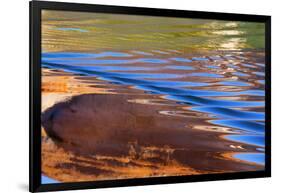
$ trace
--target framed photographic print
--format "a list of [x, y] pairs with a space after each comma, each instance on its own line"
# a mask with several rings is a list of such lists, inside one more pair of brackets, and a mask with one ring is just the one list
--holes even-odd
[[271, 176], [271, 149], [270, 145], [271, 125], [270, 73], [271, 57], [270, 16], [161, 9], [50, 2], [31, 1], [30, 6], [30, 192], [45, 191], [157, 184], [264, 177]]

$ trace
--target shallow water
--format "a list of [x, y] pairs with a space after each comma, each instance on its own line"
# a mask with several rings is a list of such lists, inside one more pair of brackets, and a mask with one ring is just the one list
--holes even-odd
[[[264, 165], [264, 136], [265, 131], [264, 122], [264, 69], [264, 58], [263, 25], [256, 23], [249, 23], [171, 18], [145, 17], [97, 14], [67, 13], [55, 12], [43, 11], [43, 39], [42, 70], [49, 70], [49, 77], [58, 72], [66, 72], [72, 75], [77, 82], [82, 85], [92, 85], [120, 95], [135, 96], [127, 102], [152, 106], [160, 114], [166, 116], [167, 120], [178, 116], [187, 129], [218, 133], [221, 138], [215, 140], [233, 142], [233, 147], [240, 146], [231, 150], [220, 151], [230, 153], [233, 159], [250, 164]], [[161, 110], [160, 106], [165, 106], [166, 110]]]

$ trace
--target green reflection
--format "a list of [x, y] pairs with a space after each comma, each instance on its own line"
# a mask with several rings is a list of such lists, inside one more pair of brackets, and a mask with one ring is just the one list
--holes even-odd
[[87, 13], [63, 11], [50, 11], [44, 10], [42, 13], [42, 43], [44, 52], [55, 51], [81, 51], [94, 52], [104, 50], [160, 50], [164, 49], [181, 50], [187, 52], [196, 52], [212, 50], [213, 51], [227, 51], [247, 49], [264, 49], [265, 40], [264, 36], [265, 30], [263, 23], [225, 21], [179, 18], [163, 17], [139, 16], [115, 14]]

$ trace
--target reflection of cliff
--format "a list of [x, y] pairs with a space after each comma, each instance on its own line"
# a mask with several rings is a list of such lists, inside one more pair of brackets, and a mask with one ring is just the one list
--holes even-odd
[[98, 81], [94, 82], [91, 82], [91, 85], [87, 84], [78, 84], [80, 83], [78, 82], [83, 83], [83, 79], [77, 80], [77, 77], [72, 76], [72, 74], [64, 72], [52, 71], [45, 69], [41, 71], [43, 75], [42, 84], [42, 92], [47, 93], [56, 93], [69, 94], [90, 93], [111, 93], [105, 88], [99, 88], [98, 85]]
[[[73, 180], [74, 175], [78, 175], [80, 180], [93, 178], [97, 179], [124, 178], [169, 175], [184, 175], [200, 173], [227, 172], [245, 170], [254, 170], [260, 167], [253, 165], [248, 165], [233, 161], [229, 158], [225, 158], [217, 152], [231, 152], [230, 143], [224, 140], [218, 141], [218, 133], [212, 133], [207, 134], [203, 131], [186, 128], [186, 123], [192, 124], [196, 124], [196, 117], [181, 117], [161, 115], [157, 112], [170, 109], [175, 107], [160, 105], [147, 105], [129, 102], [134, 96], [103, 94], [86, 94], [73, 97], [65, 102], [58, 103], [45, 111], [42, 115], [42, 124], [48, 136], [44, 137], [46, 141], [43, 145], [43, 171], [48, 175], [55, 178], [56, 173], [63, 171], [72, 173], [66, 178], [57, 177], [61, 181]], [[50, 159], [49, 157], [57, 158], [57, 161]], [[61, 159], [66, 159], [63, 163]]]

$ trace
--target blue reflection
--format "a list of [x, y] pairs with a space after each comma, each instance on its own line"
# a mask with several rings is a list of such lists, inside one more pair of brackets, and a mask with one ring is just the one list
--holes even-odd
[[197, 61], [209, 61], [209, 59], [208, 58], [198, 57], [193, 57], [192, 60]]
[[245, 95], [258, 96], [265, 96], [265, 90], [247, 90], [245, 91], [241, 91], [241, 94]]
[[[124, 64], [143, 63], [157, 63], [155, 64], [163, 63], [167, 63], [168, 61], [160, 59], [148, 59], [150, 58], [142, 59], [90, 59], [72, 60], [68, 58], [66, 59], [62, 58], [58, 59], [55, 59], [46, 57], [42, 59], [43, 64], [44, 63], [50, 63], [66, 65], [83, 65], [87, 64], [87, 65], [91, 64], [95, 65], [108, 64]], [[103, 55], [99, 55], [97, 56], [93, 56], [93, 58], [104, 57]], [[90, 57], [92, 56], [88, 56], [86, 57]]]
[[179, 70], [193, 70], [196, 68], [189, 66], [179, 66], [174, 65], [170, 66], [166, 66], [165, 68]]
[[219, 78], [223, 78], [224, 76], [219, 74], [209, 73], [192, 73], [188, 75], [191, 76], [197, 76], [204, 77]]
[[[142, 73], [110, 72], [104, 71], [94, 70], [89, 67], [83, 66], [68, 65], [51, 63], [43, 63], [42, 66], [59, 69], [70, 72], [87, 75], [88, 76], [99, 76], [104, 78], [107, 77], [115, 78], [119, 77], [139, 79], [169, 79], [185, 77], [190, 75], [181, 74], [161, 73]], [[178, 94], [192, 95], [197, 96], [228, 96], [243, 95], [264, 96], [264, 91], [260, 90], [249, 90], [238, 92], [217, 91], [207, 90], [182, 89], [178, 89], [176, 90], [172, 88], [160, 87], [152, 85], [151, 86], [141, 87], [141, 89], [156, 92], [160, 94], [171, 94], [172, 92]]]
[[159, 70], [159, 68], [155, 67], [144, 67], [128, 66], [110, 66], [106, 65], [108, 66], [80, 66], [81, 69], [89, 70], [94, 71], [152, 71]]
[[250, 86], [250, 84], [242, 81], [223, 81], [218, 83], [221, 83], [219, 84], [230, 86]]
[[231, 74], [242, 77], [248, 77], [250, 75], [243, 73], [239, 72], [235, 72]]
[[220, 67], [219, 66], [211, 65], [206, 65], [206, 67], [213, 69], [220, 69]]
[[250, 162], [252, 162], [262, 165], [266, 164], [265, 163], [265, 154], [263, 153], [238, 153], [240, 154], [235, 154], [234, 157], [235, 158], [243, 160]]
[[191, 60], [186, 58], [182, 58], [176, 57], [178, 58], [171, 58], [169, 59], [174, 61], [181, 62], [187, 62], [188, 63], [193, 61]]
[[260, 147], [256, 148], [257, 151], [265, 152], [265, 149]]
[[65, 65], [88, 65], [92, 64], [94, 65], [111, 64], [127, 64], [134, 63], [137, 61], [130, 59], [126, 59], [128, 60], [122, 59], [117, 59], [119, 60], [111, 59], [95, 59], [79, 60], [61, 59], [57, 59], [59, 60], [44, 58], [46, 59], [42, 59], [42, 62], [45, 63], [49, 63]]
[[265, 64], [261, 63], [256, 63], [255, 65], [259, 66], [260, 67], [265, 67]]
[[59, 28], [55, 28], [56, 30], [65, 31], [71, 31], [84, 32], [88, 32], [88, 30], [77, 28], [70, 28], [63, 27]]
[[242, 66], [250, 68], [255, 68], [257, 67], [251, 64], [242, 64]]
[[[179, 88], [182, 87], [192, 87], [205, 86], [209, 84], [207, 83], [194, 82], [178, 81], [160, 80], [144, 80], [129, 78], [123, 77], [119, 77], [106, 76], [102, 77], [99, 77], [99, 79], [105, 80], [116, 83], [120, 83], [126, 85], [133, 85], [141, 87], [142, 86], [146, 86], [157, 85], [163, 87]], [[147, 90], [150, 91], [152, 90]]]
[[183, 77], [183, 75], [176, 74], [164, 73], [131, 73], [129, 74], [125, 72], [118, 72], [120, 73], [115, 73], [111, 75], [119, 77], [124, 77], [140, 79], [170, 79]]
[[227, 135], [229, 136], [225, 136], [225, 138], [230, 140], [242, 143], [244, 143], [257, 146], [262, 147], [266, 146], [265, 145], [265, 139], [263, 135]]
[[42, 58], [47, 59], [45, 58], [52, 59], [54, 58], [59, 59], [66, 59], [70, 60], [74, 58], [82, 58], [80, 59], [87, 58], [94, 58], [111, 57], [130, 57], [133, 55], [121, 52], [115, 52], [105, 51], [107, 52], [95, 53], [86, 53], [68, 52], [56, 52], [42, 53]]
[[222, 117], [226, 117], [242, 119], [249, 120], [264, 120], [265, 118], [265, 117], [264, 113], [258, 112], [253, 112], [241, 110], [236, 110], [228, 108], [220, 107], [207, 107], [203, 106], [205, 107], [193, 107], [190, 109], [202, 112], [204, 112], [212, 114], [221, 115]]
[[138, 62], [143, 63], [168, 63], [168, 61], [163, 59], [149, 58], [140, 58], [142, 59], [138, 59], [134, 60], [134, 63]]
[[265, 125], [262, 123], [257, 122], [253, 121], [239, 120], [227, 120], [221, 119], [219, 120], [211, 120], [210, 122], [214, 124], [221, 125], [227, 127], [229, 127], [239, 129], [256, 133], [264, 134], [265, 130]]
[[195, 96], [187, 95], [176, 95], [176, 93], [173, 94], [165, 96], [165, 98], [189, 104], [198, 105], [215, 106], [234, 107], [249, 107], [262, 106], [264, 105], [264, 101], [258, 102], [260, 101], [234, 101], [226, 100], [212, 99], [204, 97]]
[[[192, 96], [206, 96], [204, 97], [211, 96], [235, 96], [240, 95], [247, 94], [246, 91], [236, 92], [229, 92], [208, 90], [204, 90], [188, 89], [189, 88], [183, 89], [178, 89], [165, 87], [161, 87], [152, 85], [148, 86], [143, 86], [138, 88], [149, 91], [153, 91], [154, 93], [163, 94], [178, 95], [182, 95], [180, 96], [175, 96], [180, 100], [185, 100], [185, 96], [189, 97]], [[246, 104], [249, 102], [244, 101], [244, 102], [235, 101], [231, 101], [227, 102], [226, 100], [226, 104], [229, 105], [241, 104], [246, 103]], [[264, 96], [264, 93], [258, 93], [247, 91], [252, 94], [250, 95], [257, 96]], [[256, 104], [263, 104], [265, 103], [261, 102], [250, 101], [249, 103]], [[205, 98], [201, 98], [207, 100], [209, 100]], [[220, 104], [216, 104], [220, 106], [222, 105]]]
[[60, 183], [59, 181], [55, 180], [44, 175], [41, 175], [41, 183], [43, 184], [47, 184]]
[[259, 76], [263, 76], [264, 78], [265, 74], [264, 72], [254, 72], [252, 73]]

